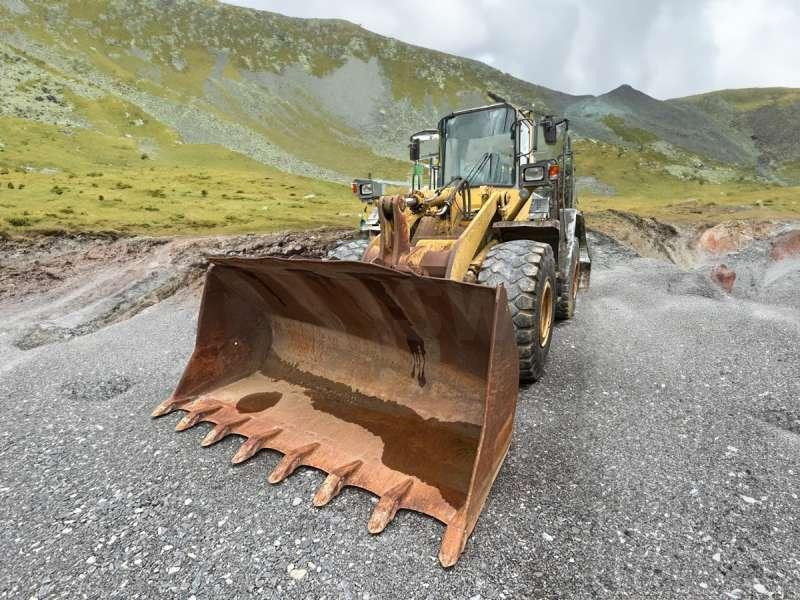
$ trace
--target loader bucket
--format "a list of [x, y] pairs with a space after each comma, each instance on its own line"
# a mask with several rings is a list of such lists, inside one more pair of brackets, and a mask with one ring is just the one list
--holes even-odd
[[312, 500], [317, 507], [329, 503], [345, 485], [362, 488], [380, 497], [367, 524], [371, 534], [382, 531], [400, 508], [422, 512], [447, 524], [438, 558], [445, 567], [456, 563], [481, 511], [510, 443], [518, 386], [517, 350], [504, 290], [420, 276], [366, 263], [264, 258], [214, 258], [206, 280], [197, 329], [196, 347], [175, 392], [152, 413], [156, 417], [178, 409], [187, 412], [175, 427], [179, 432], [203, 421], [215, 424], [202, 441], [205, 447], [232, 433], [245, 438], [232, 460], [238, 464], [263, 449], [274, 449], [284, 454], [268, 479], [277, 484], [303, 464], [328, 473]]

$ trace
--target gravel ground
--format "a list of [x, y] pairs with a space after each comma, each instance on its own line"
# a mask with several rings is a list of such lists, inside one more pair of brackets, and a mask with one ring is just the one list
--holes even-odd
[[230, 437], [207, 450], [198, 446], [208, 424], [177, 435], [172, 430], [179, 414], [152, 421], [148, 412], [173, 389], [192, 347], [196, 299], [188, 294], [159, 303], [130, 319], [68, 341], [36, 347], [0, 367], [0, 598], [100, 597], [229, 598], [259, 597], [368, 598], [800, 598], [800, 381], [800, 310], [712, 294], [686, 293], [669, 284], [683, 273], [668, 263], [632, 257], [629, 252], [599, 248], [592, 289], [581, 297], [575, 320], [557, 326], [546, 378], [521, 390], [513, 445], [463, 557], [453, 569], [443, 571], [436, 558], [443, 526], [417, 513], [402, 512], [381, 536], [369, 536], [365, 527], [375, 499], [365, 492], [348, 488], [325, 509], [313, 509], [310, 499], [324, 475], [304, 468], [277, 487], [265, 481], [280, 454], [267, 452], [236, 468], [228, 462], [239, 443]]

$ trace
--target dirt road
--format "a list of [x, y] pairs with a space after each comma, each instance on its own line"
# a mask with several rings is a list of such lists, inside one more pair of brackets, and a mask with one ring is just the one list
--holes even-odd
[[[192, 288], [161, 300], [148, 282], [152, 302], [116, 310], [141, 292], [124, 292], [142, 281], [165, 282], [157, 246], [112, 269], [114, 251], [88, 271], [119, 301], [103, 304], [103, 297], [69, 281], [44, 281], [43, 287], [11, 293], [0, 304], [0, 528], [0, 598], [113, 597], [217, 598], [221, 597], [410, 598], [800, 598], [800, 307], [797, 288], [800, 261], [791, 257], [769, 263], [770, 241], [756, 242], [723, 259], [739, 275], [731, 297], [708, 277], [709, 264], [688, 271], [662, 260], [646, 258], [597, 236], [592, 289], [580, 298], [576, 319], [557, 326], [545, 379], [521, 390], [512, 449], [460, 563], [446, 572], [436, 562], [441, 525], [416, 513], [403, 513], [378, 537], [365, 531], [375, 498], [350, 488], [323, 510], [311, 507], [311, 497], [324, 475], [304, 468], [278, 487], [265, 482], [279, 455], [267, 451], [237, 468], [228, 463], [238, 441], [229, 438], [208, 449], [199, 448], [206, 424], [178, 435], [172, 431], [179, 414], [152, 421], [148, 412], [172, 390], [192, 347], [197, 295]], [[133, 274], [123, 286], [120, 272]]]

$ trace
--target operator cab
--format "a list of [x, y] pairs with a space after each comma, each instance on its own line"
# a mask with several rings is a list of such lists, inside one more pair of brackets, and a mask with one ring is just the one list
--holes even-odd
[[[555, 172], [548, 172], [550, 163], [559, 164], [570, 154], [567, 119], [556, 120], [552, 117], [534, 118], [532, 111], [520, 109], [504, 101], [496, 104], [455, 112], [441, 119], [436, 130], [424, 130], [410, 136], [410, 159], [416, 164], [412, 181], [412, 190], [421, 189], [423, 169], [429, 169], [429, 188], [443, 188], [458, 180], [473, 188], [482, 186], [503, 187], [529, 187], [538, 184], [549, 184]], [[534, 179], [539, 170], [525, 168], [533, 164], [545, 166], [544, 173], [539, 180]]]
[[451, 114], [441, 120], [439, 127], [440, 135], [444, 142], [440, 149], [440, 159], [443, 166], [439, 185], [444, 185], [458, 178], [467, 180], [471, 186], [488, 185], [502, 187], [515, 185], [516, 181], [514, 128], [517, 121], [517, 112], [511, 105], [501, 104]]

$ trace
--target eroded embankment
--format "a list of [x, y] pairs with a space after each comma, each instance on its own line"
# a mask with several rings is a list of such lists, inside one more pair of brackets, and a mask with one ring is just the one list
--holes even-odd
[[[307, 232], [197, 238], [124, 238], [95, 235], [52, 236], [25, 240], [0, 240], [0, 346], [18, 352], [83, 335], [136, 315], [144, 309], [174, 295], [198, 293], [209, 254], [323, 257], [331, 247], [351, 234], [341, 229], [320, 229]], [[667, 293], [722, 299], [732, 297], [800, 309], [800, 224], [731, 222], [702, 227], [678, 226], [617, 211], [610, 211], [603, 216], [601, 230], [592, 232], [590, 243], [596, 270], [630, 263], [632, 258], [641, 257], [670, 261], [680, 267], [665, 283]]]
[[800, 223], [769, 221], [756, 222], [736, 221], [694, 226], [669, 224], [650, 218], [612, 210], [604, 212], [598, 221], [600, 231], [608, 239], [618, 242], [639, 256], [670, 261], [682, 268], [666, 285], [670, 293], [719, 298], [729, 296], [770, 304], [800, 309]]
[[144, 309], [184, 290], [192, 291], [198, 287], [207, 265], [206, 255], [294, 256], [323, 257], [330, 246], [349, 233], [339, 229], [321, 229], [308, 232], [198, 238], [125, 238], [86, 235], [41, 237], [30, 240], [0, 240], [0, 340], [22, 350], [86, 334], [113, 323], [129, 318]]

